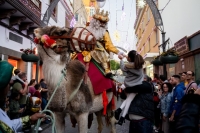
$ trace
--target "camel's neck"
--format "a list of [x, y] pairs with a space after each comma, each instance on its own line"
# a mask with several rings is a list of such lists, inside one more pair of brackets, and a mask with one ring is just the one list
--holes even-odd
[[64, 69], [65, 65], [63, 62], [63, 64], [59, 64], [55, 61], [50, 61], [47, 60], [43, 61], [43, 74], [45, 79], [48, 84], [48, 86], [53, 87], [52, 89], [54, 89], [59, 81], [59, 80], [62, 75], [61, 71]]

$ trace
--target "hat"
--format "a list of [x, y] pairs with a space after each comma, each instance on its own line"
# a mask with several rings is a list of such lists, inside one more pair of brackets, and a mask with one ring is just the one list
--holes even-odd
[[0, 92], [3, 88], [4, 90], [9, 83], [11, 79], [12, 75], [13, 67], [11, 64], [6, 61], [0, 61]]

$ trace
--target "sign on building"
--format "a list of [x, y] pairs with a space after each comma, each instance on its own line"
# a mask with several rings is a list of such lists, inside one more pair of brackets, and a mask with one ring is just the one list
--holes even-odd
[[181, 55], [189, 51], [189, 47], [186, 35], [185, 37], [181, 39], [177, 42], [174, 44], [174, 46], [178, 54]]

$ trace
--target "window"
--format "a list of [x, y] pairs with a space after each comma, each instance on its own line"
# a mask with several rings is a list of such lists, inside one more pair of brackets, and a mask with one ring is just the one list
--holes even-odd
[[17, 35], [18, 34], [14, 34], [11, 32], [9, 32], [9, 39], [18, 43], [22, 44], [23, 42], [23, 38], [22, 37]]
[[147, 24], [150, 20], [150, 9], [148, 7], [147, 14]]
[[[52, 15], [51, 16], [56, 22], [57, 20], [57, 6], [56, 6], [53, 11]], [[50, 0], [50, 5], [53, 1], [54, 0]]]
[[156, 43], [156, 44], [159, 43], [159, 33], [157, 29], [155, 31]]
[[143, 44], [143, 49], [144, 55], [146, 51], [145, 44]]
[[90, 9], [90, 17], [92, 17], [95, 13], [95, 9], [96, 8], [92, 7]]
[[150, 37], [148, 40], [148, 51], [149, 53], [151, 48], [150, 41]]
[[76, 12], [75, 17], [76, 22], [78, 22], [78, 18], [79, 14], [77, 13]]
[[40, 7], [40, 1], [38, 0], [31, 0], [39, 9]]
[[145, 27], [144, 20], [143, 18], [142, 25], [142, 31], [144, 31]]

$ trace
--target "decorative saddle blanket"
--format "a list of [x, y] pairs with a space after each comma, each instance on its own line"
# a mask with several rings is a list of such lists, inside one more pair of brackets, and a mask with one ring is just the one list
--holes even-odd
[[[101, 94], [102, 92], [106, 90], [111, 89], [115, 90], [115, 86], [113, 81], [110, 79], [105, 77], [92, 61], [89, 64], [89, 66], [88, 75], [90, 79], [93, 86], [94, 91], [95, 95]], [[83, 55], [80, 53], [77, 54], [77, 59], [83, 63], [83, 64], [87, 64], [83, 61]]]

